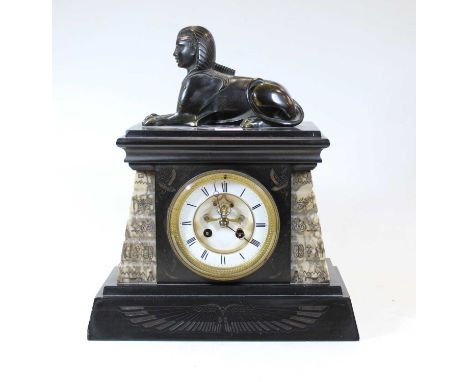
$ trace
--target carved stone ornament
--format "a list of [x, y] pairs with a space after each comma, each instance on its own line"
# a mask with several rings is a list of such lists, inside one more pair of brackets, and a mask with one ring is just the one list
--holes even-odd
[[325, 251], [321, 233], [321, 227], [317, 211], [317, 207], [313, 190], [311, 174], [310, 171], [301, 171], [292, 173], [291, 212], [291, 282], [302, 284], [321, 283], [329, 281], [329, 275], [326, 263]]
[[273, 306], [256, 307], [248, 304], [204, 304], [177, 306], [173, 306], [169, 309], [156, 306], [121, 306], [120, 310], [131, 324], [140, 326], [148, 330], [159, 332], [177, 332], [213, 334], [220, 333], [236, 335], [237, 334], [266, 334], [272, 331], [290, 334], [295, 331], [302, 331], [315, 324], [327, 311], [328, 305], [312, 305], [312, 304], [278, 308]]
[[122, 250], [121, 261], [119, 266], [118, 283], [156, 283], [156, 243], [154, 185], [154, 173], [148, 172], [136, 172], [135, 177], [133, 194], [125, 234], [125, 239]]

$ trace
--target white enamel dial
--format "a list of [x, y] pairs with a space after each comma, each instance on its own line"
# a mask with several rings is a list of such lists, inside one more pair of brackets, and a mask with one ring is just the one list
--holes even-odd
[[246, 175], [232, 170], [209, 171], [196, 177], [182, 187], [176, 195], [168, 211], [168, 234], [172, 247], [185, 265], [195, 272], [205, 277], [218, 280], [233, 280], [248, 275], [263, 265], [273, 251], [276, 244], [279, 230], [279, 219], [277, 209], [273, 199], [266, 189], [257, 181]]

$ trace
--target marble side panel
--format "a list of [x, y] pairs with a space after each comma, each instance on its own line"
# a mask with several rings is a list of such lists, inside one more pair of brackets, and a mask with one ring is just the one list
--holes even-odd
[[125, 234], [121, 257], [121, 262], [119, 266], [118, 283], [122, 284], [129, 283], [156, 283], [156, 232], [155, 209], [154, 191], [155, 177], [153, 172], [141, 172], [137, 171], [135, 175], [134, 187]]
[[319, 218], [317, 212], [317, 207], [315, 197], [313, 190], [311, 171], [292, 172], [291, 187], [292, 187], [291, 198], [291, 282], [299, 284], [308, 284], [329, 282], [329, 274], [325, 258], [325, 251], [321, 233], [321, 227]]

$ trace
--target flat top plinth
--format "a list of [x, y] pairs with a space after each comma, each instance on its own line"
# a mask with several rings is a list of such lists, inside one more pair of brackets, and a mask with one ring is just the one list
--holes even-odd
[[201, 126], [197, 127], [179, 126], [144, 127], [139, 124], [126, 131], [125, 135], [117, 140], [117, 145], [125, 150], [126, 154], [125, 161], [129, 163], [131, 167], [137, 170], [149, 170], [152, 165], [205, 163], [228, 164], [237, 163], [241, 164], [262, 163], [290, 164], [301, 170], [313, 169], [321, 160], [320, 155], [322, 150], [330, 145], [329, 141], [312, 122], [307, 122], [298, 126], [289, 127], [244, 128], [237, 126]]

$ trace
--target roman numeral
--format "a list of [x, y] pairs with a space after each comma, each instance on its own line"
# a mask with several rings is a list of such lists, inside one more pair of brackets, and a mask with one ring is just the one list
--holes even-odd
[[196, 239], [197, 238], [193, 237], [189, 239], [185, 242], [190, 246], [192, 246], [194, 243], [195, 245]]
[[205, 195], [205, 196], [209, 196], [209, 193], [207, 189], [205, 188], [207, 187], [202, 187], [201, 190]]
[[222, 265], [225, 265], [226, 263], [226, 257], [222, 255], [221, 254], [220, 261]]
[[222, 190], [223, 192], [227, 192], [228, 186], [227, 182], [223, 181], [221, 184], [222, 186]]
[[245, 192], [246, 188], [244, 188], [240, 195], [241, 198], [244, 192]]
[[203, 260], [206, 260], [208, 256], [208, 251], [205, 249], [202, 254], [201, 257]]
[[266, 223], [256, 223], [256, 227], [266, 227]]
[[253, 205], [252, 210], [254, 210], [262, 205], [260, 204], [258, 204], [254, 206]]
[[192, 225], [192, 222], [191, 221], [185, 221], [180, 224], [188, 226]]
[[198, 206], [192, 205], [194, 204], [187, 203], [187, 205], [191, 206], [196, 208]]
[[258, 241], [254, 239], [253, 239], [249, 242], [252, 244], [257, 247], [259, 247], [260, 244], [262, 244]]
[[214, 192], [217, 193], [218, 192], [216, 186], [215, 182], [213, 185], [214, 188]]
[[240, 253], [239, 252], [240, 257], [245, 260], [244, 256]]

